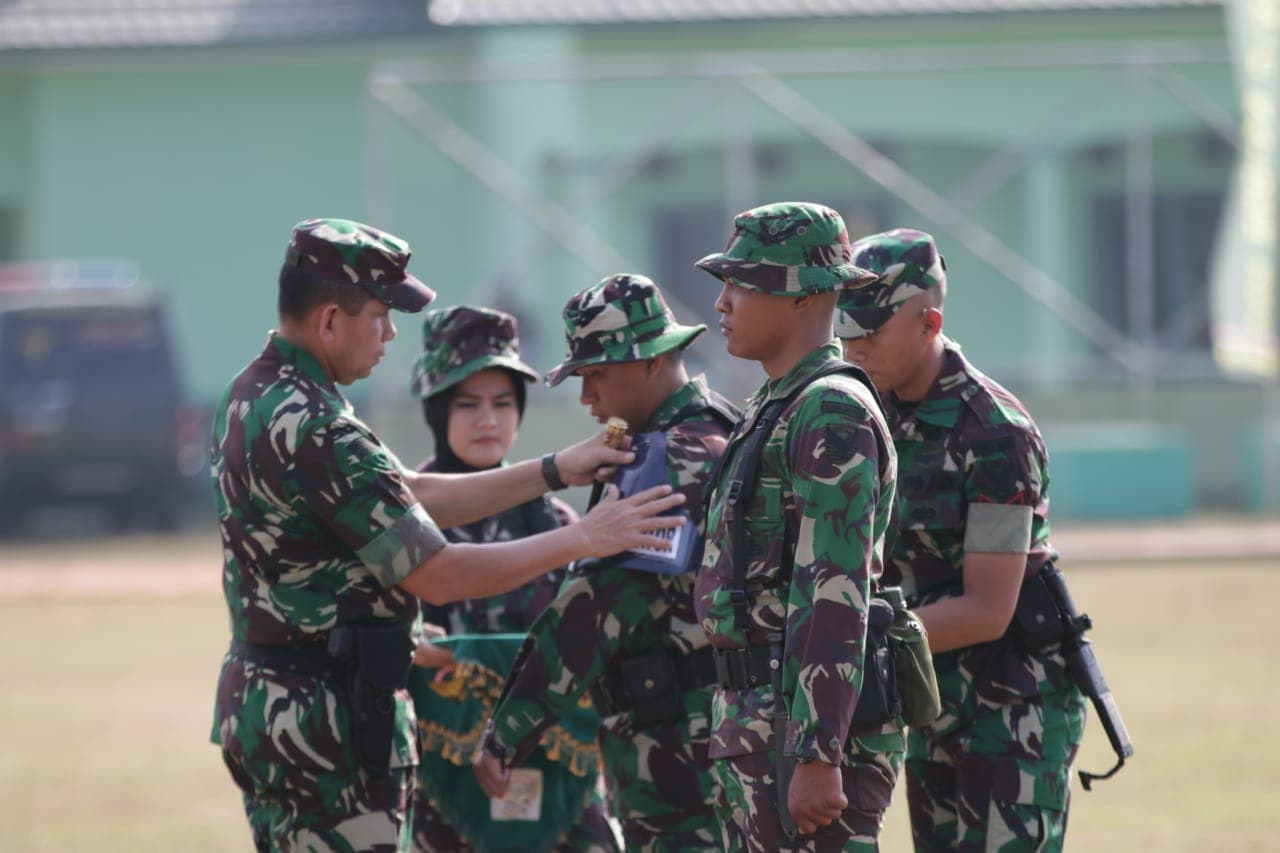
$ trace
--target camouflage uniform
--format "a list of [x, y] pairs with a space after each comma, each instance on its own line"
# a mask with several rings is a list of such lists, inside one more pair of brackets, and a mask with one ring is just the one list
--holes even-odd
[[[536, 380], [539, 374], [521, 360], [515, 318], [503, 312], [468, 305], [428, 311], [423, 322], [423, 349], [414, 367], [411, 391], [423, 399], [443, 393], [479, 371], [495, 368], [511, 371], [514, 379]], [[481, 599], [468, 599], [437, 606], [423, 604], [424, 619], [447, 628], [450, 634], [482, 634], [527, 633], [537, 616], [553, 601], [566, 573], [559, 568], [506, 593]], [[482, 520], [442, 531], [449, 542], [480, 544], [518, 539], [573, 522], [577, 515], [565, 502], [548, 495]], [[430, 801], [420, 783], [414, 809], [414, 847], [420, 850], [461, 851], [472, 849], [459, 836], [451, 824]], [[617, 850], [603, 799], [592, 791], [570, 834], [557, 849], [563, 851], [602, 851]], [[434, 457], [421, 466], [422, 471], [441, 470]], [[437, 448], [447, 435], [436, 434]]]
[[[662, 649], [689, 656], [708, 645], [692, 611], [693, 573], [666, 576], [606, 564], [571, 576], [554, 602], [533, 625], [502, 700], [494, 711], [491, 749], [510, 767], [519, 764], [545, 728], [581, 701], [606, 669], [629, 657]], [[719, 850], [720, 836], [714, 808], [719, 793], [706, 755], [711, 689], [705, 686], [683, 692], [684, 719], [641, 726], [626, 712], [607, 717], [598, 738], [628, 851]], [[573, 297], [564, 311], [570, 356], [547, 376], [551, 385], [589, 364], [644, 359], [689, 343], [706, 328], [678, 326], [653, 283], [640, 276], [615, 276]], [[666, 461], [671, 487], [685, 494], [693, 522], [700, 524], [703, 485], [721, 453], [729, 430], [718, 410], [733, 409], [697, 376], [662, 403], [639, 432], [666, 433]]]
[[[782, 413], [761, 454], [758, 486], [745, 512], [749, 628], [736, 628], [732, 600], [733, 556], [725, 498], [727, 481], [736, 478], [744, 438], [768, 400], [784, 397], [825, 366], [841, 361], [834, 341], [810, 352], [784, 376], [764, 384], [748, 402], [746, 413], [731, 439], [708, 511], [706, 549], [695, 595], [698, 617], [712, 644], [722, 650], [783, 644], [781, 686], [790, 716], [783, 749], [799, 761], [818, 760], [840, 766], [848, 805], [839, 819], [790, 845], [782, 832], [775, 789], [774, 688], [768, 683], [749, 689], [718, 688], [713, 705], [711, 753], [725, 787], [725, 845], [731, 849], [874, 850], [901, 762], [903, 734], [898, 720], [872, 730], [851, 732], [852, 713], [862, 688], [864, 649], [872, 581], [880, 575], [884, 538], [890, 522], [896, 464], [886, 425], [871, 391], [854, 377], [839, 373], [813, 381]], [[735, 234], [725, 252], [702, 259], [697, 265], [737, 286], [784, 297], [824, 292], [867, 281], [867, 273], [849, 265], [849, 243], [839, 214], [817, 205], [779, 204], [751, 210], [737, 217]]]
[[[539, 374], [521, 360], [515, 318], [503, 312], [469, 305], [427, 311], [423, 325], [423, 348], [414, 366], [411, 393], [423, 399], [437, 396], [484, 369], [500, 368], [511, 372], [514, 379], [536, 380]], [[525, 633], [538, 614], [550, 603], [564, 578], [564, 569], [557, 569], [505, 594], [483, 599], [462, 600], [439, 606], [424, 605], [428, 619], [447, 628], [450, 633]], [[567, 524], [577, 519], [573, 510], [564, 502], [549, 495], [482, 520], [443, 531], [450, 542], [479, 543], [508, 541]], [[436, 455], [419, 466], [422, 471], [443, 471]], [[435, 435], [438, 450], [447, 435]]]
[[[322, 653], [329, 630], [340, 624], [381, 623], [402, 627], [407, 663], [417, 600], [396, 585], [446, 543], [444, 537], [408, 489], [398, 460], [357, 417], [314, 355], [272, 333], [262, 353], [233, 379], [220, 400], [213, 429], [212, 470], [224, 559], [223, 585], [234, 640], [219, 677], [212, 737], [241, 790], [254, 839], [258, 849], [385, 850], [408, 848], [410, 795], [415, 761], [413, 706], [405, 690], [396, 692], [388, 773], [369, 773], [358, 764], [351, 736], [352, 715], [342, 674], [299, 672], [260, 662], [262, 648], [283, 656]], [[296, 226], [285, 261], [317, 276], [361, 287], [393, 307], [415, 311], [431, 299], [431, 291], [403, 271], [409, 256], [407, 244], [377, 230], [343, 220], [310, 220]]]
[[[910, 733], [907, 761], [907, 788], [916, 850], [1006, 851], [1062, 849], [1069, 796], [1069, 770], [1083, 733], [1085, 701], [1068, 674], [1061, 653], [1030, 654], [1008, 634], [1001, 639], [933, 656], [944, 710], [936, 724]], [[1029, 574], [1055, 557], [1049, 544], [1047, 454], [1039, 432], [1023, 405], [1008, 391], [970, 365], [956, 344], [944, 338], [944, 359], [938, 376], [923, 400], [908, 402], [886, 393], [885, 405], [899, 459], [899, 530], [885, 579], [900, 584], [915, 604], [929, 604], [961, 594], [965, 551], [1026, 554]], [[843, 338], [857, 338], [879, 328], [908, 298], [945, 284], [945, 267], [930, 235], [906, 228], [862, 238], [854, 245], [855, 263], [881, 273], [880, 281], [843, 299], [835, 330]]]

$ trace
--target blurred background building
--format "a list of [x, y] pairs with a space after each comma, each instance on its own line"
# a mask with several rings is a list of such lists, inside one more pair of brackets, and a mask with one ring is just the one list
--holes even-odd
[[[978, 365], [1022, 396], [1043, 427], [1052, 456], [1054, 516], [1119, 520], [1280, 507], [1280, 415], [1276, 382], [1277, 104], [1280, 100], [1280, 5], [1273, 0], [550, 0], [172, 0], [13, 0], [0, 4], [0, 261], [127, 259], [165, 296], [187, 399], [208, 411], [231, 375], [258, 351], [275, 317], [274, 282], [290, 226], [312, 215], [365, 219], [411, 240], [414, 270], [440, 292], [439, 304], [485, 303], [517, 314], [528, 361], [545, 370], [561, 357], [560, 309], [569, 294], [613, 272], [646, 272], [664, 287], [678, 315], [713, 327], [689, 356], [722, 390], [739, 399], [761, 381], [757, 366], [728, 358], [714, 333], [716, 283], [691, 264], [724, 244], [735, 212], [785, 198], [824, 202], [843, 212], [852, 237], [901, 224], [932, 231], [947, 258], [951, 283], [946, 327]], [[407, 381], [421, 326], [405, 316], [389, 359], [350, 395], [409, 463], [428, 449]], [[520, 449], [532, 453], [591, 427], [567, 386], [534, 394]], [[11, 447], [13, 431], [0, 424], [0, 474]]]

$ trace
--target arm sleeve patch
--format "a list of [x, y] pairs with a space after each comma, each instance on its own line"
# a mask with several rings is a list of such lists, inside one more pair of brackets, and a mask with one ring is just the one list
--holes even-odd
[[446, 544], [445, 537], [421, 505], [415, 505], [357, 552], [357, 556], [384, 587], [390, 587], [402, 581], [428, 558]]
[[1032, 506], [988, 503], [969, 503], [964, 546], [965, 551], [996, 553], [1027, 553], [1030, 547], [1033, 510]]

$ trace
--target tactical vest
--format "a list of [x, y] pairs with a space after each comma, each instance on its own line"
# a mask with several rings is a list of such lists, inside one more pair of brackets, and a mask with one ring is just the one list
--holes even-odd
[[[730, 598], [734, 608], [734, 626], [745, 631], [749, 625], [749, 600], [747, 590], [746, 530], [744, 509], [753, 496], [758, 483], [760, 462], [764, 446], [784, 411], [816, 380], [834, 374], [850, 375], [866, 387], [881, 413], [884, 407], [866, 371], [852, 364], [840, 362], [826, 365], [814, 373], [785, 397], [769, 401], [762, 407], [751, 425], [740, 423], [739, 428], [746, 426], [750, 431], [738, 454], [738, 461], [725, 496], [726, 510], [729, 514], [730, 542], [733, 558], [733, 575]], [[705, 497], [703, 517], [709, 519], [711, 496], [716, 489], [728, 456], [727, 452], [718, 462], [711, 479], [712, 486]], [[886, 539], [886, 555], [894, 524], [892, 517]], [[742, 434], [736, 430], [730, 441]]]

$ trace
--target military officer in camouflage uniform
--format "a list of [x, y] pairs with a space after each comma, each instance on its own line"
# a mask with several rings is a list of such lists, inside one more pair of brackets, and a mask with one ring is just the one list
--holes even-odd
[[[727, 249], [696, 263], [724, 283], [716, 305], [729, 354], [760, 362], [768, 379], [749, 400], [742, 422], [732, 435], [709, 505], [706, 548], [695, 594], [698, 618], [725, 666], [713, 706], [711, 751], [726, 792], [723, 819], [728, 849], [874, 850], [905, 747], [900, 717], [856, 731], [851, 721], [865, 681], [864, 656], [873, 583], [882, 570], [882, 551], [894, 495], [895, 455], [873, 391], [855, 376], [837, 372], [814, 379], [817, 373], [844, 363], [831, 330], [838, 292], [873, 278], [850, 262], [850, 246], [842, 218], [831, 208], [809, 203], [778, 203], [740, 213]], [[786, 397], [803, 388], [784, 409], [759, 454], [759, 484], [746, 506], [732, 507], [747, 438], [766, 403]], [[733, 512], [742, 512], [746, 592], [735, 603]], [[780, 805], [775, 773], [794, 758], [794, 775]], [[799, 834], [792, 844], [784, 833], [785, 807]], [[775, 739], [775, 715], [785, 722], [784, 743]]]
[[[539, 374], [521, 359], [516, 318], [504, 312], [466, 305], [428, 311], [423, 320], [422, 349], [414, 367], [410, 391], [422, 401], [424, 418], [434, 440], [434, 454], [418, 468], [423, 472], [467, 473], [499, 466], [516, 440], [526, 407], [526, 384], [538, 380]], [[501, 595], [423, 606], [424, 619], [454, 634], [526, 634], [537, 616], [553, 601], [566, 573], [561, 567]], [[487, 518], [441, 531], [449, 542], [483, 543], [514, 540], [572, 523], [578, 516], [568, 503], [546, 494]], [[572, 820], [572, 829], [556, 849], [564, 853], [610, 851], [618, 849], [603, 799], [593, 789], [598, 773], [587, 776], [588, 798], [579, 811], [565, 817]], [[422, 778], [426, 764], [422, 765], [414, 813], [414, 847], [426, 851], [464, 851], [472, 849], [425, 793], [429, 787]], [[477, 806], [488, 810], [487, 799]]]
[[683, 502], [683, 496], [607, 499], [581, 522], [514, 543], [449, 544], [439, 531], [541, 495], [550, 485], [591, 483], [599, 466], [625, 464], [634, 454], [605, 449], [599, 436], [545, 458], [457, 478], [411, 472], [369, 431], [337, 388], [369, 375], [395, 333], [390, 310], [418, 311], [432, 299], [433, 291], [405, 270], [410, 253], [404, 240], [351, 220], [314, 219], [294, 227], [279, 278], [279, 329], [270, 334], [264, 350], [231, 381], [214, 416], [211, 468], [224, 557], [223, 583], [233, 639], [219, 678], [212, 736], [241, 791], [255, 842], [263, 850], [407, 850], [415, 747], [413, 707], [403, 686], [413, 651], [411, 637], [420, 598], [436, 603], [501, 593], [571, 560], [665, 542], [657, 533], [674, 521], [652, 516]]
[[1031, 654], [1007, 633], [1023, 578], [1054, 558], [1048, 541], [1047, 456], [1041, 436], [1026, 409], [1012, 394], [969, 364], [958, 345], [942, 334], [946, 268], [931, 236], [916, 230], [897, 229], [863, 238], [854, 245], [854, 263], [880, 274], [874, 285], [845, 294], [836, 327], [849, 360], [866, 368], [883, 396], [899, 459], [899, 530], [885, 577], [907, 591], [927, 629], [944, 709], [935, 724], [910, 733], [907, 760], [907, 790], [917, 851], [1020, 851], [1061, 849], [1067, 820], [1069, 773], [1084, 727], [1084, 700], [1069, 677], [1060, 653]]
[[[720, 848], [720, 832], [713, 807], [719, 795], [707, 752], [713, 663], [707, 641], [693, 613], [692, 589], [697, 566], [672, 577], [609, 564], [571, 577], [533, 627], [493, 718], [493, 730], [477, 773], [494, 794], [504, 791], [508, 769], [519, 765], [542, 731], [590, 693], [605, 721], [598, 739], [628, 851], [716, 850]], [[671, 486], [684, 494], [694, 522], [700, 523], [703, 487], [722, 450], [738, 410], [708, 387], [702, 376], [689, 379], [680, 354], [707, 327], [679, 325], [652, 280], [640, 275], [613, 275], [571, 297], [564, 311], [568, 356], [546, 378], [552, 386], [575, 374], [582, 382], [580, 401], [600, 421], [621, 416], [635, 433], [665, 432], [667, 472]], [[623, 673], [660, 671], [657, 661], [669, 662], [675, 677], [669, 695], [675, 708], [651, 721], [627, 699], [635, 687]]]

